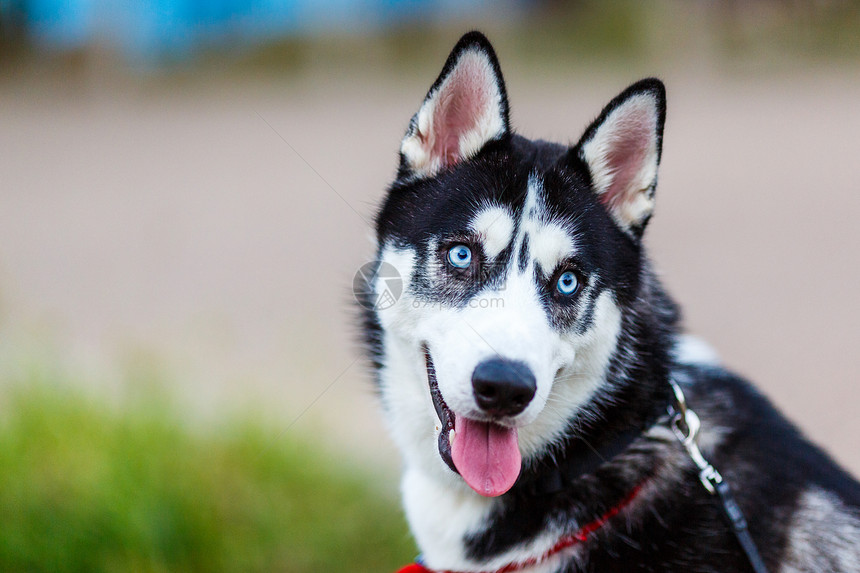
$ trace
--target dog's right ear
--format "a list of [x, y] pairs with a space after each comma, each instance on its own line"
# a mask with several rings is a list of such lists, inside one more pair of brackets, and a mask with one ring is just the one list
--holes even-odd
[[635, 237], [640, 237], [653, 211], [657, 173], [662, 150], [662, 139], [666, 109], [665, 87], [660, 80], [649, 78], [635, 83], [613, 99], [585, 132], [581, 140], [570, 152], [587, 166], [590, 173], [594, 190], [620, 228]]
[[509, 115], [507, 97], [502, 75], [494, 50], [485, 36], [478, 32], [470, 32], [463, 36], [451, 52], [441, 73], [428, 92], [420, 109], [413, 117], [400, 148], [402, 176], [429, 177], [446, 168], [473, 157], [490, 141], [502, 139], [509, 134]]

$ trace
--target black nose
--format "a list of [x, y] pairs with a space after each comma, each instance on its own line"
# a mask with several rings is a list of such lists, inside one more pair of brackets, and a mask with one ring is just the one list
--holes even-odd
[[480, 363], [475, 369], [472, 376], [473, 393], [479, 407], [488, 414], [495, 416], [513, 416], [522, 412], [533, 398], [536, 391], [536, 380], [530, 369], [523, 362], [493, 358]]

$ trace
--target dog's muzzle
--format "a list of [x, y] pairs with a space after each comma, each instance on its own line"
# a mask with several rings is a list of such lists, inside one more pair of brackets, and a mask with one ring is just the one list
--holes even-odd
[[479, 494], [490, 497], [502, 495], [512, 487], [520, 474], [522, 463], [517, 430], [510, 419], [524, 411], [535, 395], [536, 381], [532, 371], [523, 363], [494, 357], [481, 363], [475, 368], [472, 376], [473, 394], [483, 419], [474, 419], [456, 415], [446, 404], [437, 381], [435, 367], [428, 347], [423, 345], [430, 393], [433, 405], [442, 425], [438, 437], [438, 451], [444, 462]]

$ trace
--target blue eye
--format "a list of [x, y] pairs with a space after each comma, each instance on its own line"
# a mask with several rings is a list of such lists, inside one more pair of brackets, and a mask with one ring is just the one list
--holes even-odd
[[450, 248], [447, 255], [448, 261], [454, 267], [463, 269], [469, 267], [471, 263], [472, 255], [470, 248], [468, 246], [460, 244], [461, 245], [456, 245]]
[[579, 283], [576, 274], [571, 271], [566, 271], [559, 277], [556, 285], [558, 292], [564, 295], [571, 295], [578, 289]]

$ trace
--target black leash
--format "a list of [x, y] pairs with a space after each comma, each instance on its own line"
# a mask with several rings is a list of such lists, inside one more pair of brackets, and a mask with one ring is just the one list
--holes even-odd
[[699, 479], [707, 491], [713, 495], [718, 495], [723, 512], [755, 573], [768, 573], [767, 568], [748, 530], [748, 525], [741, 509], [734, 497], [728, 484], [717, 470], [703, 456], [697, 444], [697, 439], [701, 424], [695, 412], [687, 407], [684, 395], [679, 385], [670, 379], [670, 384], [674, 393], [674, 398], [670, 411], [672, 429], [692, 460], [699, 469]]

